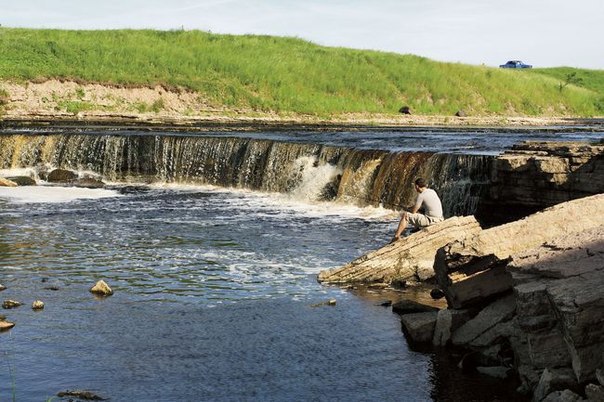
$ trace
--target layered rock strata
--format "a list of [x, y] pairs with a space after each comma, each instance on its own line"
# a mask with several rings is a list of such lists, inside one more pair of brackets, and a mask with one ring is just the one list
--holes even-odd
[[535, 373], [539, 374], [545, 369], [572, 369], [574, 383], [581, 384], [596, 380], [596, 371], [604, 366], [604, 220], [600, 226], [583, 232], [563, 236], [527, 252], [514, 256], [508, 268], [513, 278], [517, 305], [517, 314], [519, 333], [519, 370], [529, 384], [534, 385]]
[[454, 217], [437, 224], [430, 226], [388, 245], [360, 257], [345, 266], [320, 272], [318, 276], [319, 282], [337, 284], [366, 283], [390, 283], [395, 280], [408, 281], [425, 280], [434, 277], [434, 257], [437, 249], [454, 240], [477, 234], [481, 229], [479, 224], [473, 216], [466, 217]]
[[557, 205], [518, 221], [480, 231], [476, 235], [455, 241], [438, 250], [434, 266], [438, 283], [445, 293], [449, 306], [453, 308], [463, 308], [510, 290], [513, 284], [511, 275], [506, 269], [510, 257], [515, 254], [525, 252], [560, 236], [583, 232], [601, 226], [604, 221], [604, 193]]
[[591, 144], [584, 142], [537, 142], [527, 141], [515, 146], [495, 159], [492, 169], [491, 186], [489, 196], [482, 201], [477, 214], [496, 221], [507, 222], [530, 213], [564, 202], [604, 192], [604, 143]]

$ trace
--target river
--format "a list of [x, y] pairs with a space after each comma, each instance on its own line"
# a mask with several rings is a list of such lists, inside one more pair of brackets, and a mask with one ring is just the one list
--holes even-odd
[[[0, 189], [0, 282], [7, 287], [1, 298], [23, 301], [25, 306], [3, 312], [17, 327], [0, 335], [0, 400], [42, 401], [66, 390], [87, 389], [115, 401], [364, 400], [485, 400], [517, 398], [512, 389], [485, 377], [459, 373], [450, 360], [437, 353], [410, 350], [401, 331], [398, 316], [372, 298], [360, 297], [340, 288], [318, 285], [315, 274], [324, 269], [339, 266], [389, 241], [396, 226], [398, 215], [382, 200], [401, 201], [376, 190], [379, 184], [362, 182], [368, 195], [344, 198], [363, 177], [346, 182], [346, 169], [357, 171], [369, 161], [388, 159], [381, 152], [400, 152], [405, 143], [447, 155], [473, 155], [477, 158], [463, 164], [464, 178], [481, 177], [485, 157], [496, 154], [516, 140], [513, 133], [496, 146], [484, 133], [471, 133], [472, 138], [486, 139], [467, 152], [461, 152], [467, 133], [438, 133], [442, 138], [419, 146], [426, 134], [376, 133], [293, 133], [286, 142], [283, 133], [256, 133], [200, 136], [218, 143], [210, 146], [182, 134], [94, 132], [59, 133], [21, 130], [2, 133], [2, 175], [28, 174], [34, 176], [41, 186]], [[49, 185], [39, 176], [48, 165], [68, 167], [84, 174], [96, 174], [109, 184], [103, 189], [89, 189]], [[210, 166], [208, 160], [218, 166], [240, 166], [230, 176], [195, 176], [189, 172]], [[116, 294], [102, 300], [87, 291], [100, 278], [108, 282]], [[434, 172], [461, 171], [458, 156], [429, 164]], [[326, 198], [323, 191], [339, 174], [338, 185], [347, 190]], [[146, 143], [133, 152], [129, 138], [152, 138], [153, 149]], [[30, 304], [38, 298], [46, 303], [44, 311], [33, 311]], [[239, 149], [239, 159], [217, 160]], [[263, 150], [257, 154], [258, 164], [249, 163], [254, 150]], [[155, 165], [144, 167], [145, 152]], [[592, 134], [567, 133], [569, 139]], [[282, 177], [277, 173], [289, 170], [295, 161], [295, 169]], [[336, 298], [336, 306], [320, 304]], [[437, 143], [457, 144], [437, 149]], [[422, 164], [434, 156], [421, 156]], [[464, 208], [472, 209], [471, 199]]]

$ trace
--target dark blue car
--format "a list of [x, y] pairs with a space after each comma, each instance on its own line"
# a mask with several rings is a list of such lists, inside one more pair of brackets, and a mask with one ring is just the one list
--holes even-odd
[[511, 60], [504, 64], [499, 66], [501, 68], [532, 68], [532, 65], [525, 64], [521, 61], [517, 60]]

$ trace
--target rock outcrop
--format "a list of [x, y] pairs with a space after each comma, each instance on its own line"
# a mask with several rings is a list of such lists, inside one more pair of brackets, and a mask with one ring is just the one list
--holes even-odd
[[493, 161], [490, 195], [482, 200], [477, 216], [489, 215], [493, 220], [506, 222], [531, 213], [563, 202], [604, 192], [604, 143], [592, 144], [584, 142], [538, 142], [526, 141], [505, 152]]
[[438, 250], [434, 267], [439, 285], [445, 293], [449, 306], [453, 308], [462, 308], [480, 302], [512, 289], [512, 276], [506, 269], [509, 259], [513, 255], [527, 251], [563, 235], [578, 233], [598, 227], [604, 222], [604, 193], [554, 206], [518, 221], [480, 231], [476, 235], [455, 241]]
[[320, 272], [318, 276], [319, 282], [337, 284], [362, 283], [390, 283], [395, 280], [412, 281], [425, 280], [434, 276], [434, 257], [437, 249], [454, 240], [474, 235], [481, 230], [480, 226], [473, 216], [467, 217], [453, 217], [434, 225], [430, 226], [388, 245], [360, 257], [345, 266]]
[[[596, 383], [603, 379], [604, 357], [604, 219], [589, 207], [590, 203], [596, 202], [602, 215], [602, 195], [566, 203], [566, 207], [581, 205], [581, 211], [595, 223], [583, 230], [559, 232], [554, 223], [549, 234], [558, 233], [558, 237], [549, 239], [530, 249], [513, 253], [505, 259], [498, 259], [496, 270], [509, 276], [510, 287], [502, 298], [488, 288], [502, 289], [496, 281], [471, 279], [480, 272], [473, 272], [466, 281], [466, 290], [475, 286], [486, 291], [480, 295], [474, 294], [473, 306], [480, 305], [479, 314], [469, 314], [469, 309], [457, 309], [450, 304], [449, 309], [439, 312], [434, 329], [433, 344], [438, 345], [452, 344], [473, 351], [473, 359], [499, 370], [514, 369], [522, 383], [521, 389], [533, 395], [533, 401], [554, 400], [565, 393], [600, 395], [601, 386]], [[488, 247], [486, 243], [478, 243], [468, 238], [476, 257], [481, 250], [488, 250], [493, 256], [496, 250]], [[462, 258], [457, 258], [457, 267], [461, 273], [476, 267], [476, 262], [470, 258], [466, 267]], [[428, 338], [428, 322], [415, 333], [406, 331], [423, 339]], [[454, 303], [459, 302], [459, 298], [451, 298], [450, 290], [444, 287], [449, 299]], [[506, 243], [506, 234], [499, 237], [499, 243]], [[448, 316], [458, 317], [456, 325]], [[536, 225], [536, 231], [549, 229]], [[515, 236], [516, 242], [521, 242], [522, 238]], [[455, 287], [452, 281], [448, 284]]]

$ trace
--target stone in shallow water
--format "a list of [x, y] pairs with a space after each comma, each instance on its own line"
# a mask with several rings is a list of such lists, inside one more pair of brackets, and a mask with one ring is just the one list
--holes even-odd
[[109, 296], [113, 294], [113, 291], [105, 281], [101, 280], [99, 280], [89, 291], [97, 295], [104, 296]]
[[16, 324], [11, 322], [5, 321], [0, 321], [0, 332], [6, 331], [14, 327], [15, 325]]
[[32, 303], [32, 309], [36, 310], [40, 310], [44, 309], [45, 306], [43, 302], [39, 300], [37, 300]]
[[3, 308], [6, 309], [10, 309], [18, 307], [22, 305], [22, 303], [14, 300], [5, 300], [2, 305]]

